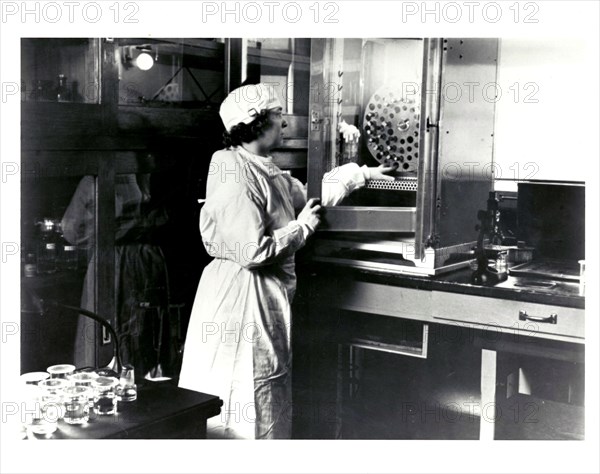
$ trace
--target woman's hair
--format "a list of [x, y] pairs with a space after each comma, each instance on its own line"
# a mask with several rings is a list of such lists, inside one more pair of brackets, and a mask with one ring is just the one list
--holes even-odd
[[257, 139], [270, 124], [269, 111], [263, 109], [257, 117], [253, 121], [248, 124], [240, 123], [232, 127], [231, 131], [223, 133], [223, 143], [226, 148], [238, 146], [243, 143], [249, 143]]

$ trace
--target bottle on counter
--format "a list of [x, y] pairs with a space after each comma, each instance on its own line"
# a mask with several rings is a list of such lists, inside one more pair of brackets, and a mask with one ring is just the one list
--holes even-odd
[[27, 278], [35, 277], [37, 273], [37, 260], [35, 252], [27, 252], [24, 258], [23, 265], [23, 275]]

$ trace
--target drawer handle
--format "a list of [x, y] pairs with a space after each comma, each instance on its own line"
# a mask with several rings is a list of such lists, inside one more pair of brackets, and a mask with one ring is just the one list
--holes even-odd
[[526, 311], [522, 310], [519, 313], [519, 320], [524, 321], [531, 321], [543, 323], [557, 324], [558, 315], [555, 313], [550, 314], [548, 317], [529, 316]]

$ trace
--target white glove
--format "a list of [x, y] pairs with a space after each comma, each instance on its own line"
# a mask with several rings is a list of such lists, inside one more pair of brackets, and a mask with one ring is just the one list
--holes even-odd
[[394, 176], [388, 176], [395, 171], [395, 168], [390, 166], [380, 165], [377, 167], [367, 167], [367, 173], [365, 173], [365, 180], [380, 180], [393, 181], [395, 180]]
[[320, 200], [315, 198], [311, 198], [300, 213], [297, 218], [297, 222], [301, 225], [305, 232], [305, 237], [310, 236], [316, 229], [320, 223], [320, 218], [319, 213], [321, 209]]
[[338, 132], [342, 134], [344, 141], [358, 140], [360, 136], [360, 132], [356, 126], [347, 124], [344, 119], [338, 125]]

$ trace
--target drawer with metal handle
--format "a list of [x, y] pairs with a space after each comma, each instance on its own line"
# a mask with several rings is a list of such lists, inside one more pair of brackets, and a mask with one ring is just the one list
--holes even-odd
[[558, 320], [558, 317], [557, 313], [551, 313], [548, 317], [540, 316], [530, 316], [527, 311], [521, 310], [519, 313], [519, 321], [532, 321], [542, 323], [557, 324]]
[[451, 322], [468, 327], [494, 331], [517, 336], [528, 336], [573, 342], [584, 343], [585, 331], [585, 310], [580, 309], [478, 296], [459, 294], [447, 292], [433, 291], [431, 304], [433, 319], [441, 323]]

